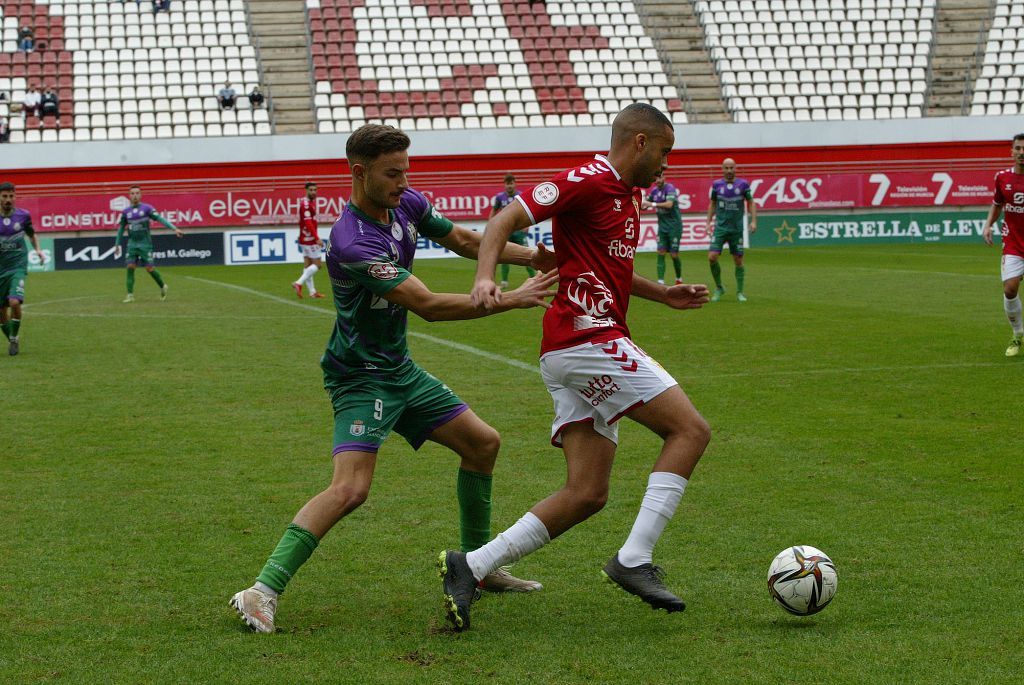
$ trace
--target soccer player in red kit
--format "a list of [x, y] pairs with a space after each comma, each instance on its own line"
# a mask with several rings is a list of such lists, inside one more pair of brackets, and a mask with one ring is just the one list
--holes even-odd
[[630, 294], [680, 309], [699, 308], [710, 299], [706, 285], [661, 285], [637, 275], [632, 268], [639, 235], [642, 193], [666, 167], [675, 138], [669, 118], [651, 105], [634, 103], [618, 114], [613, 123], [610, 151], [538, 185], [487, 223], [472, 298], [476, 305], [490, 308], [501, 301], [501, 292], [493, 280], [496, 259], [511, 232], [551, 218], [560, 289], [544, 316], [540, 363], [542, 375], [554, 402], [551, 444], [562, 447], [568, 468], [565, 486], [537, 504], [515, 524], [486, 545], [470, 553], [446, 551], [438, 559], [447, 614], [457, 631], [469, 628], [470, 606], [477, 581], [495, 568], [522, 558], [602, 509], [608, 497], [609, 480], [618, 440], [617, 420], [626, 415], [663, 438], [636, 521], [625, 543], [602, 569], [607, 578], [654, 607], [681, 612], [685, 603], [663, 585], [661, 569], [652, 563], [653, 548], [680, 501], [689, 478], [710, 439], [710, 428], [673, 378], [631, 340], [626, 318]]
[[993, 225], [1002, 213], [1004, 217], [1001, 230], [1003, 247], [1002, 254], [1001, 276], [1003, 282], [1004, 310], [1012, 328], [1013, 336], [1005, 353], [1008, 357], [1019, 356], [1024, 338], [1024, 321], [1022, 317], [1022, 306], [1018, 293], [1024, 272], [1024, 132], [1013, 137], [1012, 145], [1013, 167], [1001, 171], [996, 174], [993, 201], [983, 229], [983, 239], [989, 246], [993, 244]]
[[303, 255], [304, 269], [300, 277], [292, 286], [298, 297], [302, 299], [302, 286], [306, 285], [312, 298], [325, 298], [324, 294], [317, 291], [313, 279], [318, 270], [322, 267], [323, 243], [319, 236], [317, 228], [317, 185], [314, 181], [305, 183], [306, 197], [300, 200], [298, 221], [299, 229], [299, 237], [298, 242]]

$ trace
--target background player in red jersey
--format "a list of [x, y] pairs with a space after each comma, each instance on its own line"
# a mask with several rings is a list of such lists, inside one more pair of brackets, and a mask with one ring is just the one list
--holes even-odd
[[568, 472], [565, 486], [536, 505], [515, 524], [486, 545], [469, 553], [443, 551], [438, 561], [448, 617], [458, 631], [468, 627], [475, 583], [493, 569], [527, 555], [603, 508], [608, 496], [610, 474], [617, 446], [617, 420], [626, 415], [664, 438], [635, 523], [625, 543], [604, 567], [604, 576], [656, 608], [680, 612], [686, 605], [663, 585], [661, 569], [652, 563], [653, 548], [680, 501], [687, 481], [710, 440], [710, 428], [673, 378], [631, 340], [625, 318], [631, 293], [679, 309], [698, 308], [709, 300], [706, 285], [659, 285], [636, 274], [632, 268], [638, 239], [642, 193], [665, 168], [675, 139], [671, 121], [651, 105], [635, 103], [618, 114], [613, 122], [611, 152], [535, 187], [487, 223], [471, 300], [488, 308], [501, 302], [501, 292], [493, 280], [496, 259], [511, 232], [551, 217], [560, 287], [551, 307], [544, 315], [541, 372], [554, 401], [555, 416], [551, 434], [552, 445], [563, 447]]
[[314, 282], [314, 276], [322, 266], [323, 243], [319, 236], [317, 228], [317, 185], [314, 181], [305, 183], [306, 197], [300, 200], [298, 224], [299, 228], [299, 245], [303, 255], [304, 269], [299, 279], [292, 284], [297, 296], [302, 299], [302, 286], [306, 285], [312, 298], [324, 298], [324, 294], [317, 291]]
[[1005, 353], [1008, 357], [1019, 356], [1024, 338], [1024, 321], [1022, 317], [1022, 306], [1018, 293], [1024, 271], [1024, 132], [1014, 136], [1012, 143], [1012, 154], [1014, 166], [999, 172], [995, 176], [993, 202], [983, 229], [983, 238], [988, 245], [993, 245], [993, 226], [1002, 212], [1004, 217], [1001, 232], [1003, 244], [1001, 274], [1004, 291], [1004, 310], [1013, 330], [1013, 336]]

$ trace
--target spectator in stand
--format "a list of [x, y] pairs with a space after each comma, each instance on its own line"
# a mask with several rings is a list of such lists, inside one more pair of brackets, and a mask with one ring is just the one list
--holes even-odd
[[18, 49], [27, 52], [31, 52], [34, 47], [34, 32], [32, 28], [26, 25], [21, 27], [18, 36]]
[[40, 128], [44, 127], [44, 122], [46, 118], [51, 116], [55, 118], [56, 122], [56, 127], [60, 128], [59, 111], [59, 101], [57, 95], [53, 90], [51, 86], [48, 86], [42, 96], [41, 101]]
[[10, 128], [7, 116], [0, 116], [0, 144], [4, 143], [9, 142], [10, 134]]
[[22, 103], [22, 112], [24, 117], [33, 116], [40, 116], [41, 96], [36, 86], [30, 86], [27, 90]]
[[248, 97], [250, 104], [253, 108], [262, 107], [265, 101], [265, 97], [260, 88], [259, 85], [255, 85], [249, 94]]
[[223, 88], [219, 92], [217, 98], [222, 109], [227, 110], [231, 110], [235, 109], [237, 94], [229, 81], [226, 81]]
[[153, 10], [154, 14], [155, 14], [161, 11], [168, 12], [170, 11], [170, 0], [153, 0]]

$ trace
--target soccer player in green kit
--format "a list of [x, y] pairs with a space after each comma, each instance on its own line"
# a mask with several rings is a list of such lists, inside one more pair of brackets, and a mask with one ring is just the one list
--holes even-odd
[[[352, 179], [351, 198], [331, 231], [326, 262], [337, 316], [321, 365], [334, 412], [333, 475], [330, 485], [307, 502], [295, 516], [252, 586], [235, 594], [229, 602], [254, 632], [274, 633], [278, 596], [328, 532], [368, 498], [380, 447], [393, 430], [417, 449], [428, 440], [444, 446], [461, 458], [455, 481], [463, 547], [472, 551], [490, 539], [492, 473], [500, 445], [499, 433], [475, 414], [449, 387], [417, 365], [409, 355], [406, 332], [409, 311], [428, 321], [472, 319], [512, 309], [547, 305], [556, 276], [553, 253], [506, 243], [500, 261], [551, 271], [528, 279], [522, 286], [504, 295], [501, 307], [489, 309], [473, 305], [468, 294], [434, 293], [411, 272], [419, 236], [427, 237], [461, 256], [476, 259], [483, 234], [453, 224], [436, 211], [424, 195], [408, 186], [410, 138], [394, 127], [368, 123], [350, 135], [345, 146]], [[538, 582], [516, 578], [500, 568], [482, 580], [483, 590], [528, 592], [542, 588]], [[421, 489], [424, 483], [407, 483], [408, 488]]]
[[[504, 178], [504, 184], [505, 190], [495, 196], [493, 207], [488, 219], [492, 218], [507, 205], [513, 202], [518, 193], [516, 189], [516, 180], [513, 174], [509, 173]], [[529, 228], [514, 232], [509, 236], [509, 241], [522, 246], [527, 246]], [[500, 264], [500, 270], [501, 274], [500, 287], [507, 288], [510, 269], [510, 264]], [[533, 277], [536, 271], [527, 265], [526, 269], [529, 277]]]
[[19, 354], [20, 344], [19, 332], [22, 316], [22, 306], [25, 296], [24, 287], [28, 264], [28, 254], [25, 244], [25, 237], [29, 238], [37, 255], [41, 262], [45, 260], [33, 228], [29, 212], [15, 207], [15, 186], [10, 183], [0, 183], [0, 327], [9, 341], [8, 355], [13, 356]]
[[161, 300], [166, 299], [168, 287], [154, 265], [152, 254], [153, 249], [150, 225], [151, 220], [156, 220], [167, 228], [174, 230], [178, 239], [184, 236], [183, 232], [163, 217], [150, 205], [141, 202], [142, 192], [138, 185], [129, 187], [130, 206], [123, 210], [115, 244], [115, 258], [119, 258], [122, 252], [121, 244], [123, 235], [127, 231], [126, 261], [127, 273], [126, 280], [127, 294], [123, 302], [128, 303], [134, 302], [135, 270], [140, 263], [152, 277], [160, 288]]
[[744, 291], [745, 268], [744, 264], [743, 231], [744, 206], [750, 211], [749, 232], [756, 233], [757, 211], [750, 184], [745, 180], [736, 178], [736, 165], [733, 159], [727, 157], [722, 164], [723, 178], [714, 181], [711, 188], [707, 222], [707, 231], [712, 237], [708, 255], [712, 274], [716, 284], [716, 288], [711, 298], [711, 302], [717, 302], [725, 292], [721, 278], [721, 269], [718, 260], [727, 242], [735, 265], [737, 287], [737, 299], [741, 302], [747, 301]]
[[655, 183], [647, 192], [643, 204], [643, 209], [656, 209], [658, 221], [657, 272], [657, 282], [663, 285], [666, 267], [665, 260], [666, 252], [671, 257], [676, 277], [675, 284], [681, 284], [681, 263], [679, 257], [679, 245], [682, 233], [682, 222], [678, 202], [679, 192], [673, 185], [665, 181], [664, 172], [658, 172]]

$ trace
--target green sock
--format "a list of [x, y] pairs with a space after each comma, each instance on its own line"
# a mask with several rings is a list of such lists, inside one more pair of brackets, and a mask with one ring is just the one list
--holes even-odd
[[0, 323], [0, 330], [2, 330], [5, 336], [9, 339], [11, 336], [11, 324], [8, 322]]
[[12, 318], [10, 322], [10, 338], [17, 338], [19, 334], [21, 320]]
[[722, 289], [721, 272], [721, 265], [716, 261], [710, 264], [711, 272], [717, 287]]
[[457, 497], [460, 509], [461, 547], [462, 551], [467, 552], [480, 548], [490, 540], [490, 532], [492, 476], [466, 470], [459, 468], [457, 480]]
[[134, 289], [135, 275], [135, 269], [127, 269], [126, 283], [127, 293], [132, 294]]
[[737, 266], [735, 270], [736, 279], [737, 283], [737, 291], [741, 294], [744, 290], [745, 270], [745, 266]]
[[665, 258], [664, 254], [659, 253], [656, 258], [657, 272], [657, 279], [663, 282], [666, 269]]
[[526, 267], [527, 273], [528, 271], [528, 276], [531, 277], [535, 276], [536, 272], [536, 270], [530, 267]]
[[507, 282], [509, 277], [510, 268], [510, 264], [500, 264], [500, 280], [503, 282]]
[[159, 272], [155, 269], [149, 272], [152, 277], [156, 282], [158, 286], [162, 288], [164, 286], [164, 282]]
[[674, 270], [675, 270], [675, 274], [677, 279], [681, 279], [681, 259], [677, 256], [672, 258]]
[[257, 580], [272, 588], [279, 593], [283, 592], [287, 584], [301, 566], [311, 555], [318, 545], [318, 539], [310, 532], [293, 523], [287, 528], [279, 543], [265, 565]]

